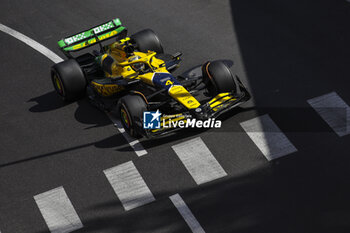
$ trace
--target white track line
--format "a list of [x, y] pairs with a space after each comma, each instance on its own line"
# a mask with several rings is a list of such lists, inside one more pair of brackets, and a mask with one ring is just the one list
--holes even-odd
[[154, 201], [155, 199], [152, 193], [145, 182], [135, 166], [132, 161], [130, 161], [103, 171], [115, 192], [122, 204], [125, 210], [127, 211]]
[[263, 154], [269, 161], [289, 154], [298, 151], [295, 147], [267, 114], [241, 123], [240, 124], [247, 134], [260, 150]]
[[197, 220], [194, 216], [191, 211], [178, 193], [169, 197], [172, 202], [184, 219], [192, 231], [194, 233], [205, 233], [205, 232]]
[[122, 125], [120, 121], [111, 114], [107, 112], [108, 113], [106, 113], [115, 126], [124, 137], [132, 148], [133, 148], [135, 152], [139, 157], [144, 155], [148, 153], [147, 152], [143, 147], [139, 141], [139, 140], [132, 138], [125, 130]]
[[200, 137], [172, 146], [172, 147], [184, 165], [195, 181], [199, 185], [223, 177], [227, 175], [224, 170], [207, 147]]
[[[2, 31], [7, 34], [12, 36], [17, 39], [23, 42], [34, 49], [35, 50], [39, 52], [51, 60], [55, 63], [58, 63], [63, 61], [64, 60], [52, 51], [32, 39], [21, 33], [4, 25], [0, 23], [0, 31]], [[133, 140], [125, 131], [121, 126], [121, 124], [117, 125], [117, 122], [113, 120], [110, 116], [110, 114], [108, 114], [108, 115], [114, 124], [122, 134], [128, 142], [130, 145], [135, 151], [138, 156], [141, 156], [147, 154], [147, 151], [143, 149], [142, 145], [140, 144], [138, 140]]]
[[74, 208], [65, 191], [63, 187], [59, 187], [48, 191], [34, 196], [35, 201], [51, 233], [63, 233], [70, 232], [74, 231], [83, 227], [82, 223]]
[[26, 44], [42, 54], [51, 60], [55, 63], [58, 63], [63, 61], [63, 59], [53, 52], [44, 46], [40, 44], [32, 39], [23, 34], [8, 27], [0, 23], [0, 30], [12, 36]]
[[317, 97], [307, 100], [307, 101], [314, 109], [332, 129], [336, 132], [339, 137], [344, 136], [350, 134], [350, 108], [335, 92], [331, 92], [331, 93]]

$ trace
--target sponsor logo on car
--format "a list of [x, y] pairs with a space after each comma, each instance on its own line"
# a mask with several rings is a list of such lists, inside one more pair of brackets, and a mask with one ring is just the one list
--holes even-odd
[[109, 22], [105, 24], [92, 29], [95, 30], [93, 31], [97, 34], [101, 32], [103, 32], [109, 29], [114, 27], [113, 23], [111, 22]]
[[[80, 33], [71, 37], [65, 39], [65, 42], [69, 45], [73, 43], [87, 38], [91, 36], [92, 35], [88, 32], [83, 32], [81, 33]], [[114, 27], [114, 26], [112, 22], [108, 22], [108, 23], [101, 25], [92, 29], [96, 35], [107, 30]], [[100, 37], [99, 39], [101, 39]]]

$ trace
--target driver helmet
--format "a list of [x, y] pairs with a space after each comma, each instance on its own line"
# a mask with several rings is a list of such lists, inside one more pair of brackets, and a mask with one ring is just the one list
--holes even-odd
[[[131, 65], [131, 66], [135, 71], [140, 72], [138, 71], [143, 71], [145, 68], [145, 64], [140, 62], [141, 63], [136, 63]], [[130, 57], [128, 61], [131, 62], [139, 60], [142, 57], [135, 55], [134, 55]]]

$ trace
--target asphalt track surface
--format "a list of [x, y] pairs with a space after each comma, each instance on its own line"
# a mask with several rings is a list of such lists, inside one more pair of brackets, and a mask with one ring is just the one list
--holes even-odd
[[[215, 1], [211, 0], [143, 1], [130, 0], [126, 1], [14, 1], [2, 0], [0, 11], [0, 22], [30, 37], [63, 57], [57, 48], [56, 40], [118, 16], [131, 33], [149, 27], [158, 33], [167, 52], [183, 51], [183, 63], [177, 74], [210, 60], [225, 59], [234, 61], [234, 70], [249, 87], [254, 97], [249, 103], [223, 117], [223, 129], [180, 133], [173, 137], [141, 142], [148, 154], [139, 158], [105, 114], [93, 108], [85, 99], [65, 106], [54, 93], [49, 76], [52, 61], [23, 43], [0, 31], [1, 120], [0, 126], [0, 233], [50, 232], [32, 196], [63, 186], [84, 227], [77, 232], [192, 232], [169, 198], [178, 192], [206, 232], [299, 232], [337, 233], [350, 231], [350, 136], [339, 137], [308, 104], [306, 100], [335, 91], [346, 103], [350, 105], [349, 78], [350, 4], [344, 0], [296, 1], [270, 1], [250, 0]], [[125, 211], [103, 172], [107, 169], [132, 160], [155, 197], [155, 201], [131, 210]], [[267, 113], [299, 151], [268, 161], [242, 128], [239, 123]], [[197, 137], [201, 138], [228, 176], [199, 185], [194, 181], [171, 147]]]

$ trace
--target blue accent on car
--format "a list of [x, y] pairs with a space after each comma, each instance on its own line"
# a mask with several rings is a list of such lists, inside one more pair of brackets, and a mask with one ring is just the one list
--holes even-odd
[[169, 88], [173, 85], [181, 85], [180, 82], [176, 80], [176, 78], [169, 73], [154, 73], [152, 80], [153, 84], [158, 87], [165, 88], [163, 89], [169, 90]]

